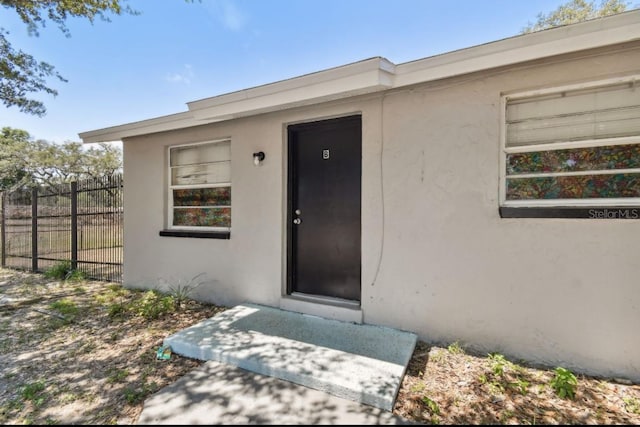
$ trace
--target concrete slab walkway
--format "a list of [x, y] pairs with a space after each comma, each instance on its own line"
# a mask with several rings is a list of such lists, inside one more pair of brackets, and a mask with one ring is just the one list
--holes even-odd
[[152, 396], [146, 401], [138, 421], [139, 425], [183, 425], [187, 424], [230, 425], [234, 424], [245, 425], [345, 425], [408, 424], [412, 423], [387, 411], [337, 397], [283, 380], [254, 373], [226, 364], [210, 361], [189, 373]]
[[392, 410], [398, 390], [417, 340], [416, 334], [383, 327], [343, 322], [252, 304], [242, 304], [166, 338], [163, 344], [170, 345], [174, 353], [201, 360], [221, 362], [253, 372], [325, 392], [332, 395], [388, 411]]

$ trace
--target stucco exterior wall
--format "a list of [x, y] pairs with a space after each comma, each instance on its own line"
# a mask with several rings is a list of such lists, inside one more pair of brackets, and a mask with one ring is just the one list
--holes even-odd
[[[456, 341], [477, 351], [495, 351], [534, 362], [568, 367], [577, 371], [640, 380], [640, 341], [635, 330], [640, 322], [639, 262], [640, 221], [592, 219], [505, 219], [499, 217], [501, 94], [640, 73], [640, 47], [636, 44], [581, 54], [444, 80], [411, 88], [181, 130], [124, 139], [125, 184], [125, 284], [134, 287], [155, 287], [159, 280], [184, 280], [204, 272], [211, 281], [197, 289], [197, 298], [228, 305], [249, 301], [278, 307], [285, 291], [286, 124], [359, 113], [363, 121], [362, 234], [362, 311], [364, 322], [414, 331], [424, 340], [446, 343]], [[160, 237], [158, 232], [166, 226], [167, 146], [208, 140], [232, 137], [232, 228], [230, 240]], [[260, 167], [253, 166], [252, 152], [265, 151], [266, 159]]]

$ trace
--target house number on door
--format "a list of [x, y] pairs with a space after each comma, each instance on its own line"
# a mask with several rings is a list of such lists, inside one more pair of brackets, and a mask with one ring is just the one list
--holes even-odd
[[324, 160], [329, 159], [330, 155], [330, 153], [329, 149], [323, 149], [322, 154], [322, 156]]

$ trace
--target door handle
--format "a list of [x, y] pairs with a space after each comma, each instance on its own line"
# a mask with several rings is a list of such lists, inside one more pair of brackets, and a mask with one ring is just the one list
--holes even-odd
[[293, 223], [297, 225], [301, 223], [301, 219], [299, 218], [295, 218], [293, 221]]

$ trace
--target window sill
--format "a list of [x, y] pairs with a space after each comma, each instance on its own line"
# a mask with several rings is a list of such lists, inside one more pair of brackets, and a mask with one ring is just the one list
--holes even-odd
[[223, 239], [230, 239], [230, 231], [205, 231], [183, 230], [161, 230], [159, 233], [160, 236], [167, 237], [175, 237], [198, 238]]
[[579, 207], [499, 207], [500, 218], [567, 218], [590, 219], [640, 219], [640, 207], [632, 207], [628, 206], [616, 207], [605, 207], [601, 206], [595, 207], [586, 207], [583, 206]]

